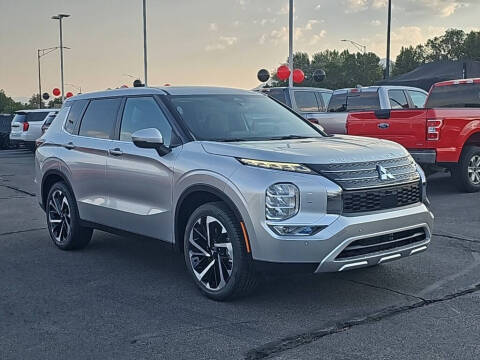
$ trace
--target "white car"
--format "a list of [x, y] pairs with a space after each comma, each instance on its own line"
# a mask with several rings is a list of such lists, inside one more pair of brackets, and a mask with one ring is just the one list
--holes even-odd
[[10, 143], [14, 145], [23, 145], [32, 150], [35, 150], [35, 141], [42, 136], [42, 126], [47, 116], [57, 114], [59, 110], [49, 109], [38, 109], [34, 110], [21, 110], [16, 112], [11, 124]]

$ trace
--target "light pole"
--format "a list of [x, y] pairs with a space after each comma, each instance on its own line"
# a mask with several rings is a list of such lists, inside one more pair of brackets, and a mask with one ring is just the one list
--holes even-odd
[[366, 48], [368, 47], [352, 40], [344, 39], [340, 40], [343, 42], [347, 42], [352, 44], [353, 45], [358, 49], [364, 53], [362, 54], [366, 54]]
[[144, 85], [148, 87], [147, 76], [147, 39], [146, 20], [146, 0], [143, 0], [143, 25], [144, 51]]
[[294, 7], [293, 0], [289, 0], [289, 54], [288, 61], [290, 70], [289, 83], [289, 87], [293, 87], [293, 36], [294, 28], [293, 30], [294, 25], [293, 20], [294, 22], [293, 12], [294, 14]]
[[59, 14], [55, 16], [50, 17], [55, 20], [59, 20], [60, 38], [60, 44], [59, 49], [60, 47], [61, 68], [61, 94], [62, 104], [63, 102], [65, 97], [64, 92], [64, 74], [63, 67], [64, 69], [63, 59], [63, 42], [62, 23], [62, 19], [71, 16], [67, 14]]
[[[42, 98], [41, 77], [41, 63], [40, 58], [54, 51], [59, 48], [58, 45], [57, 47], [53, 47], [41, 49], [37, 49], [37, 53], [38, 71], [38, 77], [39, 97], [39, 103], [38, 107], [41, 108], [42, 106]], [[70, 48], [66, 47], [64, 48], [68, 49]]]
[[390, 47], [391, 27], [391, 0], [388, 0], [388, 11], [387, 32], [387, 48], [386, 61], [385, 78], [388, 79], [390, 75]]

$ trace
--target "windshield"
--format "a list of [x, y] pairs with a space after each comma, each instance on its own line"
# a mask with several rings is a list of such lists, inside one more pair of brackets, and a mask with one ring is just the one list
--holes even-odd
[[253, 95], [189, 95], [185, 96], [171, 96], [170, 99], [174, 107], [192, 132], [196, 139], [209, 141], [243, 141], [322, 137], [323, 135], [301, 118], [274, 101], [265, 96]]

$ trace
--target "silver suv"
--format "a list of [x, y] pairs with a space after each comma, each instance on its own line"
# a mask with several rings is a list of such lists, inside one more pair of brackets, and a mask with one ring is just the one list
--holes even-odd
[[188, 270], [201, 291], [210, 298], [222, 300], [250, 292], [257, 282], [258, 273], [281, 265], [296, 270], [305, 269], [313, 273], [341, 271], [380, 264], [424, 251], [431, 240], [433, 217], [427, 206], [425, 175], [404, 148], [392, 142], [368, 138], [326, 135], [290, 109], [258, 93], [233, 89], [202, 87], [166, 87], [122, 89], [81, 95], [68, 99], [46, 133], [40, 138], [35, 161], [39, 201], [45, 211], [49, 233], [54, 243], [63, 250], [83, 248], [90, 242], [93, 229], [136, 234], [166, 241], [183, 253]]

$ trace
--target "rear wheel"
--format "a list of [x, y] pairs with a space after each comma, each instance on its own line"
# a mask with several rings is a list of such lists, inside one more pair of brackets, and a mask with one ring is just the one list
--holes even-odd
[[480, 191], [480, 147], [474, 146], [470, 146], [465, 148], [461, 156], [460, 161], [455, 168], [452, 169], [452, 174], [459, 189], [465, 192], [476, 192]]
[[47, 197], [45, 206], [46, 212], [48, 229], [52, 240], [56, 246], [64, 250], [81, 249], [88, 245], [91, 239], [93, 231], [92, 229], [81, 226], [75, 199], [66, 185], [62, 182], [57, 182], [51, 188]]
[[215, 300], [225, 300], [245, 295], [252, 291], [256, 287], [257, 279], [252, 262], [247, 252], [240, 223], [233, 213], [224, 203], [218, 202], [203, 205], [196, 209], [190, 217], [186, 227], [184, 243], [184, 252], [186, 265], [196, 284], [204, 295]]

